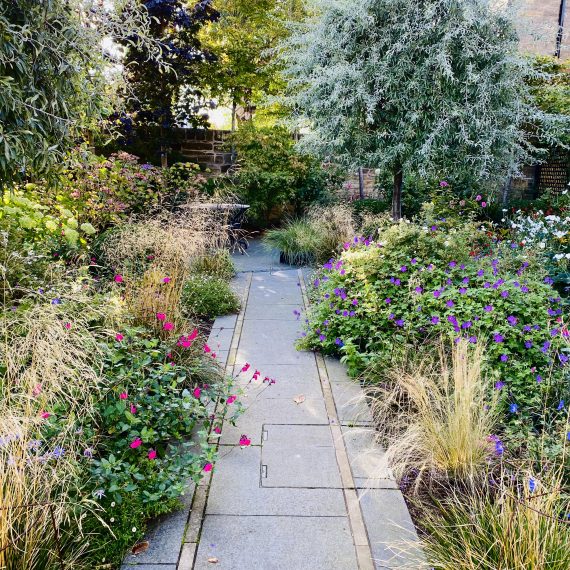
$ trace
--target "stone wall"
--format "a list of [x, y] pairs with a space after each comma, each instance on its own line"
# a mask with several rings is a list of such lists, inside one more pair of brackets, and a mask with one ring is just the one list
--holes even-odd
[[224, 173], [232, 166], [231, 153], [227, 148], [226, 141], [230, 131], [181, 128], [175, 130], [179, 136], [179, 151], [187, 160], [198, 164], [203, 168], [209, 169], [213, 175]]

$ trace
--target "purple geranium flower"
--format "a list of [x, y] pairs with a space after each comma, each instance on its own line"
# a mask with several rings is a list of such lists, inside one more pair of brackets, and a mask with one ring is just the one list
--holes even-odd
[[503, 342], [504, 340], [504, 336], [498, 333], [495, 333], [493, 336], [494, 342], [499, 343]]

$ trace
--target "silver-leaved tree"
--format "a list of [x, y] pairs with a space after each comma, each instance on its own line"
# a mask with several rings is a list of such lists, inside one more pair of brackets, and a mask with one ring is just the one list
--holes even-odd
[[297, 123], [308, 131], [299, 144], [306, 149], [350, 167], [361, 165], [389, 170], [393, 176], [393, 218], [401, 218], [402, 173], [412, 171], [424, 175], [454, 176], [498, 183], [517, 173], [522, 162], [533, 160], [537, 140], [554, 140], [566, 123], [564, 118], [542, 112], [534, 104], [529, 92], [528, 79], [534, 72], [527, 58], [520, 53], [517, 33], [512, 19], [506, 11], [485, 0], [315, 0], [312, 16], [299, 26], [281, 47], [280, 56], [289, 88], [285, 103], [292, 109]]

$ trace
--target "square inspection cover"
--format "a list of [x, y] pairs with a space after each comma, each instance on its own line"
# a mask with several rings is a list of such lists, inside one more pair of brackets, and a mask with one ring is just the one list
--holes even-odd
[[342, 487], [331, 430], [328, 425], [287, 425], [265, 424], [263, 429], [261, 463], [261, 487], [316, 488], [338, 488]]

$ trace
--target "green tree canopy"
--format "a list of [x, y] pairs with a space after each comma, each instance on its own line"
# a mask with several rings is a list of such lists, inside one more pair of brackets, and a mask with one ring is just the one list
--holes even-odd
[[45, 175], [53, 166], [61, 161], [66, 151], [77, 142], [87, 128], [92, 127], [104, 112], [108, 93], [104, 72], [109, 63], [102, 45], [103, 38], [128, 38], [139, 43], [147, 43], [152, 54], [152, 42], [147, 41], [148, 16], [127, 0], [113, 0], [102, 4], [93, 0], [12, 0], [0, 3], [0, 136], [0, 185], [8, 184], [30, 176]]
[[301, 142], [302, 146], [351, 167], [362, 165], [391, 170], [394, 179], [393, 217], [400, 218], [402, 173], [408, 171], [451, 177], [469, 177], [498, 182], [516, 173], [521, 162], [531, 160], [534, 149], [528, 125], [533, 125], [532, 136], [552, 137], [554, 128], [566, 124], [556, 116], [538, 109], [529, 91], [528, 77], [534, 73], [527, 59], [518, 53], [518, 37], [508, 13], [484, 0], [320, 0], [314, 0], [314, 12], [281, 47], [281, 59], [290, 88], [285, 101], [308, 132]]
[[[214, 5], [220, 14], [220, 18], [204, 27], [200, 35], [203, 44], [215, 57], [204, 65], [202, 69], [203, 83], [214, 97], [220, 102], [229, 104], [234, 108], [239, 105], [251, 114], [258, 103], [268, 95], [273, 95], [282, 91], [284, 84], [270, 50], [288, 35], [286, 21], [298, 19], [303, 13], [302, 2], [298, 0], [216, 0]], [[232, 114], [232, 122], [236, 118]]]

